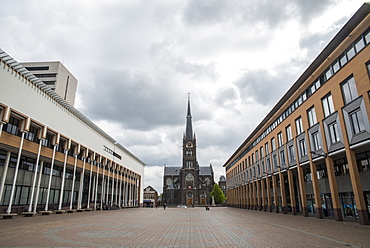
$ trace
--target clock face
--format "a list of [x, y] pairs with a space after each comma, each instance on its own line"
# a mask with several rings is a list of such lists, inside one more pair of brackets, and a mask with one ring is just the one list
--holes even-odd
[[188, 147], [191, 147], [192, 145], [191, 141], [190, 143], [189, 141], [187, 144]]

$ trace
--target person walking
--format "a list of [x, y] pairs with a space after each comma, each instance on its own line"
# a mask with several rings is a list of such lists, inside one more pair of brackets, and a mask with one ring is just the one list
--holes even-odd
[[166, 208], [166, 203], [164, 203], [163, 208], [164, 206], [164, 211]]

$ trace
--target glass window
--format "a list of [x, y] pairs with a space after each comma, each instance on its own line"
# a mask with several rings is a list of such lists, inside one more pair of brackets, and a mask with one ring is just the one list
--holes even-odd
[[315, 124], [317, 123], [316, 115], [315, 110], [314, 106], [313, 108], [312, 106], [307, 112], [309, 124], [310, 128], [311, 127]]
[[325, 71], [325, 74], [326, 80], [329, 80], [333, 74], [330, 67], [329, 67], [327, 71]]
[[260, 147], [260, 155], [262, 159], [264, 157], [263, 148], [264, 147]]
[[300, 116], [299, 119], [298, 117], [295, 121], [296, 125], [296, 128], [297, 134], [301, 134], [303, 131], [302, 120]]
[[287, 139], [288, 141], [292, 140], [292, 134], [291, 125], [290, 125], [286, 127], [286, 133]]
[[336, 61], [332, 64], [333, 71], [334, 75], [340, 68], [340, 65], [338, 60], [334, 60]]
[[289, 160], [290, 162], [295, 161], [295, 157], [294, 146], [292, 145], [293, 146], [289, 146], [288, 150], [289, 156]]
[[275, 169], [276, 169], [278, 164], [277, 161], [277, 156], [275, 155], [273, 155], [273, 164]]
[[3, 130], [6, 132], [13, 134], [18, 136], [20, 134], [19, 130], [18, 126], [19, 128], [20, 121], [11, 116], [8, 123], [5, 125]]
[[283, 149], [281, 152], [280, 150], [280, 159], [281, 165], [282, 165], [286, 164], [285, 155], [285, 153]]
[[268, 143], [265, 143], [265, 150], [267, 156], [269, 153], [269, 148]]
[[351, 60], [355, 55], [355, 51], [353, 46], [351, 46], [346, 52], [346, 53], [348, 60]]
[[332, 122], [334, 123], [330, 123], [328, 126], [329, 135], [331, 144], [334, 144], [340, 141], [338, 133], [338, 129], [337, 122]]
[[353, 133], [353, 134], [357, 134], [365, 130], [365, 127], [363, 117], [361, 111], [361, 109], [356, 109], [356, 110], [350, 113], [349, 115], [352, 129]]
[[332, 99], [332, 95], [330, 94], [329, 94], [323, 98], [322, 101], [323, 108], [325, 117], [329, 116], [330, 115], [334, 112], [334, 108]]
[[355, 46], [354, 44], [357, 53], [359, 53], [365, 46], [364, 42], [362, 38], [362, 36], [356, 41], [355, 42]]
[[364, 37], [367, 45], [368, 44], [370, 43], [370, 29], [367, 31], [368, 32], [364, 34]]
[[368, 69], [368, 73], [370, 76], [370, 61], [366, 63], [367, 71]]
[[268, 171], [271, 171], [271, 163], [269, 157], [266, 161], [267, 163], [267, 167]]
[[305, 140], [303, 139], [299, 141], [299, 149], [301, 157], [306, 156], [307, 154], [306, 146], [305, 144]]
[[319, 133], [317, 132], [313, 133], [312, 134], [312, 147], [313, 151], [315, 151], [321, 149], [321, 145]]
[[339, 58], [341, 66], [342, 67], [347, 63], [347, 59], [346, 54], [342, 54]]
[[272, 137], [271, 142], [272, 151], [276, 150], [275, 138], [273, 138]]
[[278, 146], [281, 147], [283, 145], [283, 141], [282, 132], [279, 132], [278, 135]]
[[345, 104], [347, 104], [353, 100], [358, 97], [358, 95], [356, 85], [353, 77], [350, 78], [341, 84], [342, 92]]

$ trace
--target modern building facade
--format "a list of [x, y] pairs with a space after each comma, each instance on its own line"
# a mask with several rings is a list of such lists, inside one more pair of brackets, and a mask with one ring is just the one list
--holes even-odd
[[145, 188], [144, 187], [143, 196], [143, 206], [146, 207], [157, 207], [158, 205], [158, 192], [150, 185]]
[[144, 169], [145, 164], [76, 109], [6, 53], [0, 49], [0, 177], [0, 212], [7, 214], [19, 214], [23, 212], [44, 212], [83, 209], [98, 209], [115, 205], [122, 207], [140, 206], [143, 198], [142, 186]]
[[320, 219], [330, 215], [337, 220], [356, 219], [362, 224], [369, 224], [370, 184], [370, 127], [369, 123], [370, 107], [370, 14], [370, 4], [365, 3], [344, 26], [249, 136], [224, 164], [226, 171], [228, 206], [258, 210], [298, 214], [305, 216], [316, 215]]
[[50, 61], [46, 62], [21, 62], [20, 65], [24, 66], [28, 71], [32, 73], [38, 78], [46, 85], [50, 87], [50, 89], [54, 91], [58, 94], [65, 100], [72, 105], [74, 105], [77, 88], [78, 81], [72, 74], [61, 62], [57, 61]]
[[182, 204], [191, 206], [194, 205], [210, 205], [211, 202], [210, 197], [210, 192], [212, 191], [214, 183], [214, 175], [212, 165], [208, 166], [199, 166], [197, 159], [197, 151], [196, 138], [192, 126], [192, 117], [190, 107], [190, 99], [188, 99], [188, 104], [186, 122], [186, 129], [183, 138], [182, 166], [165, 166], [164, 169], [162, 202], [168, 205], [175, 205]]

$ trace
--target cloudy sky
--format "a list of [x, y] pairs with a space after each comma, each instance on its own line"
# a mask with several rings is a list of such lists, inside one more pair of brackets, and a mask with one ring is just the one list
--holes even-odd
[[52, 0], [48, 1], [34, 0], [0, 0], [0, 47], [18, 61], [62, 61], [79, 81], [75, 107], [147, 164], [144, 185], [151, 185], [162, 193], [163, 165], [181, 165], [181, 149], [186, 117], [187, 97], [190, 92], [193, 121], [193, 128], [197, 136], [198, 150], [198, 160], [201, 165], [213, 164], [216, 180], [225, 173], [223, 166], [226, 161], [326, 45], [364, 2], [356, 0], [247, 0], [158, 0], [154, 1], [142, 0], [131, 1], [109, 0]]

